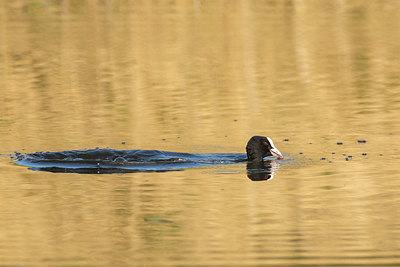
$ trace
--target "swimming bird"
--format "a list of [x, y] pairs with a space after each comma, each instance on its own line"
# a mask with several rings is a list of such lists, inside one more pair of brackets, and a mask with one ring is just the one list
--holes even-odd
[[263, 158], [269, 156], [274, 156], [278, 158], [279, 159], [283, 159], [283, 156], [281, 152], [275, 147], [271, 138], [262, 136], [253, 136], [248, 142], [246, 147], [247, 157], [248, 161], [254, 161], [259, 162], [263, 161]]

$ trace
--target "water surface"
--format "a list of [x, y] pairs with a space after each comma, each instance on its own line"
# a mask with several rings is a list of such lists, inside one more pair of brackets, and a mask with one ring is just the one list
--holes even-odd
[[[149, 1], [0, 1], [0, 207], [1, 265], [17, 266], [105, 265], [116, 266], [203, 265], [207, 266], [260, 265], [400, 265], [400, 161], [398, 145], [400, 141], [400, 58], [399, 1], [235, 1], [162, 1], [155, 4]], [[82, 151], [97, 147], [116, 150], [153, 150], [200, 155], [212, 153], [245, 156], [245, 145], [252, 135], [269, 136], [288, 160], [273, 166], [272, 161], [263, 166], [247, 166], [247, 163], [186, 165], [178, 171], [111, 173], [94, 173], [90, 174], [38, 171], [16, 164], [9, 155], [14, 153], [33, 154], [42, 151]], [[261, 176], [256, 183], [248, 175], [261, 169]]]

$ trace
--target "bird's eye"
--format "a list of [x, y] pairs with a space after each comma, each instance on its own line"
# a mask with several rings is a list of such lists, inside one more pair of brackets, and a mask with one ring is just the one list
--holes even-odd
[[268, 142], [264, 142], [264, 145], [269, 146], [269, 143]]

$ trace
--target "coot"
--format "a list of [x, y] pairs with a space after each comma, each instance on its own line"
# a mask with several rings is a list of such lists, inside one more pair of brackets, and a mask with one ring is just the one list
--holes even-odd
[[270, 160], [263, 161], [263, 157], [273, 156], [279, 159], [283, 158], [282, 154], [274, 145], [270, 138], [261, 136], [254, 136], [248, 142], [246, 147], [247, 155], [240, 153], [190, 153], [174, 152], [154, 150], [123, 150], [105, 149], [73, 150], [54, 152], [38, 152], [29, 154], [15, 153], [16, 162], [20, 165], [27, 166], [34, 170], [57, 172], [90, 173], [123, 173], [146, 172], [158, 172], [184, 169], [194, 167], [200, 167], [219, 164], [233, 164], [241, 162], [248, 161], [248, 172], [252, 175], [256, 173], [264, 174], [271, 178], [273, 173], [269, 164]]
[[248, 142], [246, 147], [247, 157], [249, 161], [259, 161], [257, 162], [263, 161], [263, 158], [269, 156], [274, 156], [278, 158], [279, 159], [283, 159], [283, 156], [279, 150], [274, 146], [273, 142], [269, 137], [259, 136], [253, 136]]

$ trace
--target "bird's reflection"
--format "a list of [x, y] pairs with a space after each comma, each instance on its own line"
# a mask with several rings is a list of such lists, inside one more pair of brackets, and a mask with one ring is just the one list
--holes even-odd
[[275, 171], [279, 168], [279, 164], [274, 161], [266, 161], [262, 162], [248, 162], [247, 165], [247, 175], [250, 180], [255, 181], [265, 181], [273, 179]]

